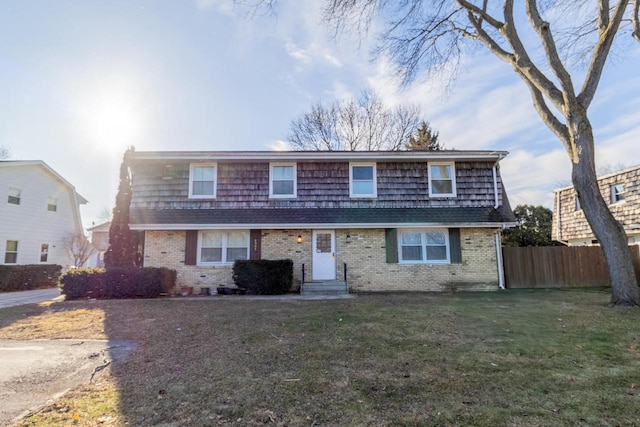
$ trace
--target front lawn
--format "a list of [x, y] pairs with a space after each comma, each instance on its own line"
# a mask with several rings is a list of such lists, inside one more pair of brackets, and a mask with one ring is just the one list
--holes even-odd
[[490, 293], [362, 295], [350, 300], [303, 301], [254, 301], [237, 297], [195, 300], [182, 299], [69, 302], [0, 309], [0, 338], [107, 338], [137, 340], [141, 346], [126, 359], [111, 366], [95, 383], [73, 390], [45, 411], [24, 421], [21, 425], [158, 425], [169, 426], [244, 425], [331, 426], [344, 425], [511, 426], [640, 425], [640, 310], [608, 307], [609, 293], [591, 290], [543, 291], [510, 290]]

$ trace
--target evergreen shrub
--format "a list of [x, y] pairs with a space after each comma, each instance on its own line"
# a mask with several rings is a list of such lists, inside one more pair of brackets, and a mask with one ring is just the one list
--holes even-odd
[[0, 292], [6, 292], [30, 290], [55, 287], [61, 274], [62, 266], [54, 264], [37, 264], [35, 265], [0, 265]]
[[284, 260], [239, 260], [234, 263], [233, 270], [233, 279], [237, 287], [248, 294], [259, 295], [279, 295], [288, 293], [292, 287], [293, 279], [293, 261], [289, 259]]

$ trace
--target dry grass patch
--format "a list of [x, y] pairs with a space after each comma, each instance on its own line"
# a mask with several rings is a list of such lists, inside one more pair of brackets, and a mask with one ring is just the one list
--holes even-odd
[[[589, 291], [512, 291], [447, 295], [411, 294], [364, 295], [352, 300], [310, 301], [253, 301], [241, 298], [188, 300], [184, 299], [57, 303], [3, 325], [0, 334], [8, 334], [14, 324], [23, 328], [66, 315], [74, 321], [84, 316], [100, 321], [108, 338], [137, 340], [141, 345], [133, 354], [112, 366], [105, 389], [85, 388], [63, 402], [77, 413], [101, 395], [115, 395], [99, 414], [81, 416], [77, 425], [98, 425], [98, 417], [109, 417], [111, 425], [161, 425], [165, 426], [242, 425], [440, 425], [509, 426], [640, 425], [638, 385], [640, 381], [640, 342], [637, 332], [640, 311], [608, 308], [608, 293]], [[57, 425], [55, 420], [42, 413], [42, 418], [26, 420], [24, 425]], [[98, 332], [78, 324], [76, 339]]]

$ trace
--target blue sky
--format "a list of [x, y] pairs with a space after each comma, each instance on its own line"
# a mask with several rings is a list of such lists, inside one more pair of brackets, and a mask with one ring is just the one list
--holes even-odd
[[[282, 148], [291, 120], [308, 111], [312, 104], [357, 95], [364, 89], [378, 91], [388, 103], [416, 102], [447, 148], [508, 150], [510, 154], [502, 163], [502, 174], [512, 205], [525, 203], [552, 206], [552, 189], [570, 183], [569, 159], [557, 138], [544, 126], [533, 109], [528, 92], [507, 65], [487, 54], [467, 60], [452, 92], [445, 91], [445, 78], [417, 82], [406, 88], [398, 88], [387, 61], [372, 62], [369, 53], [370, 39], [360, 43], [347, 35], [336, 41], [320, 22], [320, 6], [314, 1], [281, 0], [276, 15], [249, 18], [229, 0], [139, 1], [24, 0], [0, 2], [0, 145], [10, 147], [13, 160], [43, 160], [74, 185], [90, 203], [82, 207], [83, 222], [88, 226], [113, 205], [118, 182], [118, 169], [124, 149], [133, 143], [137, 150], [265, 150]], [[607, 68], [590, 113], [596, 137], [598, 163], [601, 167], [640, 164], [640, 44], [626, 44]]]

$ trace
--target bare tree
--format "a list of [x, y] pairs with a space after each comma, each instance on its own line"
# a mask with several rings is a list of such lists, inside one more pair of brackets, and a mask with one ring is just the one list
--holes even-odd
[[[337, 30], [352, 29], [366, 31], [374, 20], [383, 27], [377, 53], [392, 58], [405, 84], [418, 77], [442, 71], [458, 63], [464, 54], [473, 53], [475, 46], [483, 46], [499, 59], [510, 65], [530, 91], [532, 102], [542, 121], [558, 138], [566, 149], [572, 165], [572, 180], [585, 215], [596, 237], [600, 242], [608, 264], [612, 286], [612, 304], [639, 306], [640, 297], [626, 236], [621, 224], [613, 217], [599, 190], [596, 177], [594, 137], [588, 113], [616, 36], [626, 32], [640, 42], [639, 0], [599, 0], [595, 2], [573, 2], [567, 8], [567, 2], [556, 0], [544, 1], [544, 8], [535, 0], [516, 1], [455, 0], [326, 0], [325, 17]], [[586, 72], [572, 72], [573, 65], [567, 52], [579, 45], [582, 58], [588, 58]], [[574, 77], [584, 76], [582, 82], [574, 82]], [[562, 44], [558, 43], [561, 34]]]
[[420, 123], [420, 112], [419, 107], [413, 104], [402, 105], [391, 108], [387, 106], [377, 94], [365, 91], [356, 99], [351, 99], [343, 101], [336, 101], [327, 107], [319, 103], [313, 106], [311, 111], [292, 121], [289, 134], [287, 139], [295, 150], [320, 150], [337, 151], [344, 150], [348, 151], [365, 150], [400, 150]]
[[96, 251], [90, 241], [82, 233], [70, 233], [64, 238], [63, 243], [73, 261], [73, 265], [77, 267], [84, 266], [87, 262], [92, 254]]

